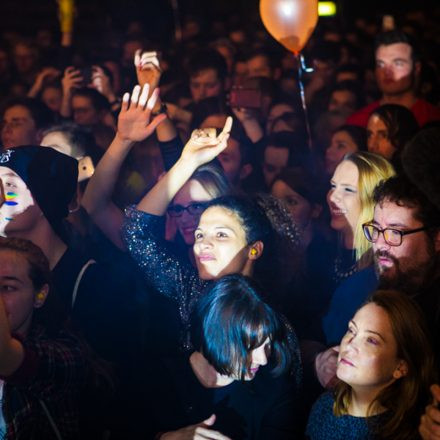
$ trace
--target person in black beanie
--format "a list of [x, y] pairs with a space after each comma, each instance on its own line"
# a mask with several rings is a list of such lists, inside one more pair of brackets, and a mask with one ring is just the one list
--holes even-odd
[[[55, 294], [61, 301], [75, 328], [100, 356], [114, 365], [117, 378], [126, 398], [131, 383], [127, 384], [135, 375], [132, 370], [137, 363], [136, 357], [140, 351], [139, 323], [134, 296], [137, 286], [125, 276], [123, 268], [117, 269], [117, 263], [110, 265], [97, 263], [88, 255], [77, 251], [69, 246], [69, 236], [65, 224], [65, 220], [69, 213], [69, 205], [75, 196], [77, 185], [78, 161], [51, 148], [31, 145], [12, 148], [0, 153], [0, 236], [25, 238], [38, 245], [49, 260]], [[94, 409], [90, 413], [87, 429], [90, 438], [97, 438], [97, 432], [90, 426], [97, 423], [98, 415], [95, 401], [93, 401]], [[123, 410], [119, 409], [118, 420], [123, 420]], [[123, 398], [118, 394], [119, 403]]]

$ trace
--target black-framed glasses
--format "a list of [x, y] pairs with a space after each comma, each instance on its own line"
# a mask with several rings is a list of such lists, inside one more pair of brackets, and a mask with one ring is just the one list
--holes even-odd
[[365, 238], [369, 241], [373, 243], [377, 242], [381, 233], [383, 235], [385, 242], [391, 246], [400, 246], [402, 242], [402, 238], [403, 236], [430, 229], [433, 226], [426, 226], [410, 230], [401, 230], [393, 228], [387, 228], [381, 229], [374, 225], [370, 223], [366, 223], [362, 225]]
[[185, 206], [178, 204], [170, 205], [167, 209], [168, 214], [172, 217], [178, 217], [182, 216], [183, 212], [186, 210], [189, 214], [194, 215], [199, 215], [204, 211], [207, 206], [208, 203], [198, 202], [194, 202]]

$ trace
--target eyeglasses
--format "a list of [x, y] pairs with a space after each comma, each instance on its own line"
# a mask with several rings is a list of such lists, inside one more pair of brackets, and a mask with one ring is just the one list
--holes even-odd
[[190, 203], [189, 205], [185, 206], [177, 204], [169, 206], [167, 209], [168, 214], [172, 217], [178, 217], [182, 216], [182, 215], [185, 210], [191, 215], [199, 215], [204, 211], [207, 206], [207, 203], [195, 202], [197, 203]]
[[403, 236], [430, 229], [433, 226], [425, 226], [420, 228], [409, 230], [404, 231], [392, 228], [381, 229], [377, 227], [370, 223], [366, 223], [362, 225], [362, 226], [365, 237], [368, 241], [374, 243], [378, 240], [382, 232], [385, 242], [391, 246], [400, 246], [402, 242], [402, 238]]

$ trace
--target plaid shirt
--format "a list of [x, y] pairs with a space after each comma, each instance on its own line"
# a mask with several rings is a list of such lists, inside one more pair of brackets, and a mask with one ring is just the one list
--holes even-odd
[[84, 355], [81, 343], [73, 336], [65, 331], [61, 331], [56, 338], [49, 339], [42, 327], [36, 327], [23, 342], [25, 353], [24, 361], [17, 371], [10, 376], [1, 378], [5, 381], [4, 389], [3, 412], [7, 426], [7, 434], [6, 439], [23, 440], [33, 440], [42, 439], [49, 440], [57, 438], [41, 402], [46, 406], [63, 440], [80, 439], [78, 417], [78, 396], [85, 383], [87, 374], [87, 361]]

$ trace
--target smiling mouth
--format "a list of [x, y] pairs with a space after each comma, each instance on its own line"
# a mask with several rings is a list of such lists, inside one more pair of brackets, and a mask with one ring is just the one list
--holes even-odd
[[347, 365], [353, 367], [354, 367], [354, 364], [348, 360], [344, 358], [341, 358], [339, 362], [345, 365]]

